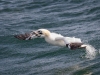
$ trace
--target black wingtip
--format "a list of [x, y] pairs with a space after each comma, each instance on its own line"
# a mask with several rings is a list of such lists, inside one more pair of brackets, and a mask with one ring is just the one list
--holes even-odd
[[25, 38], [20, 35], [14, 35], [14, 37], [21, 40], [25, 40]]
[[70, 45], [69, 45], [71, 50], [78, 49], [76, 48], [81, 48], [81, 45], [83, 45], [83, 43], [70, 43]]
[[[15, 38], [22, 40], [27, 40], [25, 39], [29, 40], [31, 39], [28, 37], [30, 37], [30, 33], [24, 33], [26, 34], [22, 34], [14, 35]], [[28, 39], [28, 38], [29, 38], [29, 39]]]

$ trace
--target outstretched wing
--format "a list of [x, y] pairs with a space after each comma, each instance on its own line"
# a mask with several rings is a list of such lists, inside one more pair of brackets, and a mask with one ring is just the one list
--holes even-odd
[[26, 34], [22, 34], [14, 35], [15, 38], [22, 40], [30, 40], [31, 39], [30, 34], [31, 33], [24, 33]]
[[22, 40], [30, 40], [34, 38], [38, 38], [37, 37], [34, 32], [30, 32], [32, 33], [28, 33], [22, 34], [14, 35], [15, 38]]

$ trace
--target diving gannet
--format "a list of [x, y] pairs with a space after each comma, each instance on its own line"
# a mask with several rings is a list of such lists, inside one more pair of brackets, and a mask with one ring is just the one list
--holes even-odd
[[90, 45], [82, 43], [81, 39], [80, 38], [70, 37], [66, 37], [60, 34], [55, 33], [48, 31], [50, 30], [44, 29], [39, 29], [34, 31], [33, 31], [30, 33], [20, 34], [13, 36], [15, 37], [22, 40], [30, 40], [36, 38], [44, 38], [46, 42], [53, 45], [67, 47], [72, 50], [74, 50], [78, 48], [85, 48], [87, 53], [90, 55], [96, 56], [95, 55], [95, 50], [96, 52], [95, 48]]

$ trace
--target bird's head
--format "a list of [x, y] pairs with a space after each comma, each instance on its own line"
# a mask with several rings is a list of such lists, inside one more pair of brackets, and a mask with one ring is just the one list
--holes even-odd
[[50, 31], [46, 29], [39, 29], [35, 31], [34, 32], [37, 37], [48, 37], [50, 35]]

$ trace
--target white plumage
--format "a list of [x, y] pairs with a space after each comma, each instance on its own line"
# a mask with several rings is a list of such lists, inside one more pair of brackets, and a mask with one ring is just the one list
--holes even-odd
[[[64, 37], [63, 35], [51, 32], [49, 30], [45, 29], [38, 29], [40, 30], [36, 30], [35, 33], [37, 36], [45, 38], [45, 41], [53, 45], [62, 46], [66, 46], [66, 44], [75, 43], [82, 43], [80, 38], [70, 37]], [[39, 34], [39, 32], [42, 32], [42, 34]]]

